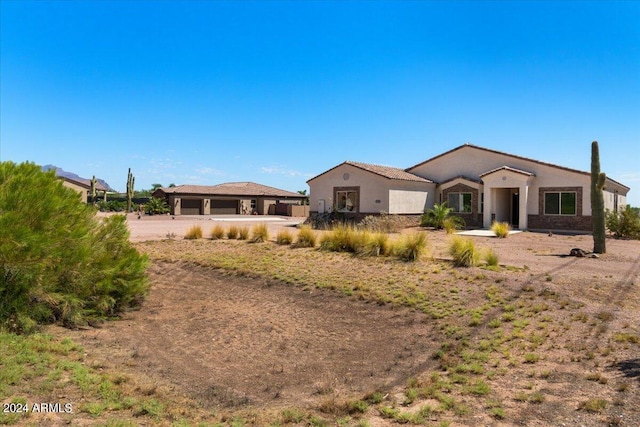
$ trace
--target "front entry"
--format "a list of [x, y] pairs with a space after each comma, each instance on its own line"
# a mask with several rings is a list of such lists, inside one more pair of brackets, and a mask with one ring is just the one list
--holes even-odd
[[512, 194], [511, 211], [511, 221], [510, 221], [512, 228], [519, 228], [519, 206], [520, 202], [519, 197], [519, 193], [516, 192]]

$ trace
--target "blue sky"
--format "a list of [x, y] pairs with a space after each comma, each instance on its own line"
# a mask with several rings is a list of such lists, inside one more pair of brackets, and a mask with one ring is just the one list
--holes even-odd
[[0, 0], [0, 160], [26, 161], [56, 165], [85, 177], [96, 175], [123, 192], [129, 166], [136, 177], [136, 189], [149, 188], [152, 183], [203, 184], [249, 180], [293, 191], [307, 189], [306, 180], [347, 159], [406, 168], [466, 142], [583, 170], [590, 170], [590, 141], [600, 142], [602, 168], [609, 176], [631, 187], [630, 204], [640, 207], [640, 2], [372, 1], [347, 2], [337, 1], [90, 1]]

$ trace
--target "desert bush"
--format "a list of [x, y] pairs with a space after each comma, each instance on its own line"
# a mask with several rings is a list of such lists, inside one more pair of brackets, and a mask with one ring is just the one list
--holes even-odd
[[345, 252], [356, 253], [361, 248], [365, 246], [371, 233], [364, 230], [356, 230], [353, 226], [340, 225], [333, 228], [330, 232], [323, 235], [320, 241], [320, 249], [337, 252]]
[[499, 260], [498, 256], [494, 250], [492, 249], [488, 249], [484, 254], [484, 259], [488, 265], [493, 267], [498, 266], [499, 262]]
[[199, 225], [193, 225], [193, 226], [189, 228], [184, 238], [187, 239], [191, 240], [195, 239], [199, 239], [203, 237], [203, 231], [201, 226]]
[[250, 242], [253, 243], [259, 243], [267, 241], [269, 238], [269, 232], [266, 224], [256, 224], [252, 229], [251, 234], [252, 236]]
[[63, 186], [53, 172], [44, 172], [33, 163], [1, 162], [0, 170], [0, 330], [22, 333], [34, 332], [42, 324], [59, 322], [67, 326], [79, 326], [91, 320], [111, 316], [127, 308], [138, 305], [148, 290], [146, 274], [147, 257], [139, 253], [130, 243], [125, 216], [115, 215], [99, 220], [95, 217], [95, 208], [82, 203], [78, 193]]
[[311, 227], [307, 225], [305, 225], [300, 228], [295, 245], [297, 247], [315, 247], [317, 238], [315, 233]]
[[362, 245], [357, 248], [358, 255], [365, 256], [379, 256], [388, 255], [391, 247], [389, 243], [389, 239], [387, 233], [372, 233], [367, 236], [366, 242]]
[[379, 215], [367, 215], [358, 225], [358, 227], [369, 231], [387, 233], [394, 233], [399, 231], [401, 227], [399, 219], [396, 215], [390, 215], [382, 210]]
[[[151, 215], [161, 214], [165, 214], [169, 212], [169, 207], [164, 199], [161, 198], [151, 197], [144, 206], [144, 212]], [[126, 208], [126, 202], [123, 202], [125, 206]]]
[[124, 212], [126, 209], [126, 201], [119, 201], [115, 200], [107, 201], [102, 200], [96, 203], [98, 208], [101, 212]]
[[454, 236], [449, 246], [449, 253], [453, 259], [454, 265], [464, 267], [468, 267], [477, 265], [479, 261], [479, 253], [475, 246], [475, 243], [470, 239]]
[[417, 261], [427, 249], [427, 239], [425, 233], [411, 233], [403, 236], [394, 243], [392, 250], [393, 255], [404, 261]]
[[618, 212], [606, 210], [606, 226], [615, 238], [623, 238], [640, 239], [640, 212], [638, 209], [634, 209], [627, 205], [625, 209]]
[[247, 240], [249, 237], [249, 229], [246, 227], [240, 227], [238, 230], [238, 240]]
[[448, 217], [443, 220], [442, 224], [444, 229], [446, 230], [447, 234], [451, 234], [455, 232], [457, 230], [461, 228], [465, 225], [464, 221], [459, 217]]
[[230, 227], [227, 231], [227, 238], [230, 239], [236, 239], [238, 236], [238, 227], [234, 226], [230, 226]]
[[433, 208], [429, 209], [422, 215], [420, 225], [424, 227], [433, 227], [436, 229], [443, 229], [445, 226], [445, 220], [449, 219], [449, 227], [455, 226], [455, 228], [461, 228], [465, 226], [464, 220], [460, 217], [451, 215], [454, 210], [445, 203], [438, 204], [436, 203]]
[[211, 237], [214, 241], [215, 240], [223, 239], [225, 235], [225, 231], [221, 225], [215, 225], [212, 230], [211, 233]]
[[500, 222], [494, 221], [492, 224], [490, 229], [495, 233], [498, 238], [507, 238], [511, 229], [510, 225], [506, 222]]
[[284, 229], [282, 229], [278, 231], [276, 238], [276, 243], [283, 245], [288, 245], [292, 243], [293, 241], [293, 237], [292, 233], [288, 230]]

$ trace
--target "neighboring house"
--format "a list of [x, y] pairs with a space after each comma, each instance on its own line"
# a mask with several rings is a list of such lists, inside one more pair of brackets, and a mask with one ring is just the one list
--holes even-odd
[[[87, 179], [83, 179], [79, 178], [78, 179], [61, 176], [57, 176], [62, 182], [63, 186], [70, 188], [78, 192], [81, 196], [82, 202], [87, 204], [89, 194], [91, 189], [91, 181]], [[96, 199], [101, 197], [105, 202], [107, 199], [107, 192], [110, 190], [99, 182], [96, 182]]]
[[[330, 212], [334, 209], [352, 215], [376, 214], [382, 211], [401, 214], [420, 214], [437, 203], [445, 202], [472, 227], [489, 227], [494, 220], [508, 222], [516, 229], [591, 230], [590, 173], [476, 146], [465, 144], [404, 170], [395, 168], [351, 162], [345, 162], [309, 180], [312, 213]], [[604, 193], [605, 208], [615, 210], [626, 206], [626, 196], [630, 188], [607, 177]]]
[[291, 205], [302, 205], [307, 196], [251, 182], [232, 182], [212, 186], [192, 185], [183, 185], [165, 188], [160, 188], [154, 191], [152, 195], [166, 200], [169, 206], [171, 215], [202, 215], [225, 214], [250, 214], [254, 213], [263, 215], [270, 214], [301, 216], [308, 216], [308, 207]]

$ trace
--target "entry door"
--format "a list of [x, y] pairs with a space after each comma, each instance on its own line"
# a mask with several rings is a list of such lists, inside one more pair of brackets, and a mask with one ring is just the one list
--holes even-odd
[[511, 220], [511, 224], [513, 228], [519, 228], [519, 193], [513, 193], [512, 196]]
[[318, 202], [318, 212], [319, 214], [323, 214], [325, 211], [325, 200], [323, 199], [319, 199]]

